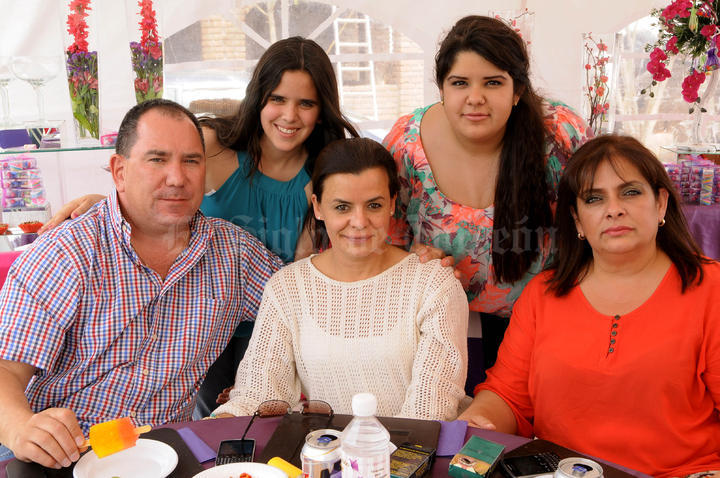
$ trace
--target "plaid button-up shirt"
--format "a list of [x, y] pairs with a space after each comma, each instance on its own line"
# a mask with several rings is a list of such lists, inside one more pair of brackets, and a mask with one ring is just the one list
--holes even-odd
[[83, 216], [41, 236], [32, 247], [14, 262], [0, 295], [0, 358], [30, 364], [38, 369], [25, 393], [33, 410], [37, 412], [50, 407], [62, 407], [74, 410], [85, 433], [92, 424], [130, 415], [137, 424], [157, 425], [168, 422], [190, 420], [197, 391], [209, 367], [225, 347], [240, 321], [254, 320], [266, 281], [281, 265], [281, 261], [252, 236], [229, 222], [197, 214], [192, 220], [189, 245], [176, 259], [164, 280], [140, 261], [130, 242], [130, 226], [123, 218], [115, 192]]

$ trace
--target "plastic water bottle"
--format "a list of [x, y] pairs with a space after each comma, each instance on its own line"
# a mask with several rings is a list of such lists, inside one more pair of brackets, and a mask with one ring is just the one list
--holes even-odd
[[377, 408], [377, 399], [372, 393], [361, 393], [353, 396], [352, 407], [354, 417], [343, 431], [341, 437], [341, 448], [342, 478], [390, 478], [390, 434], [375, 416]]

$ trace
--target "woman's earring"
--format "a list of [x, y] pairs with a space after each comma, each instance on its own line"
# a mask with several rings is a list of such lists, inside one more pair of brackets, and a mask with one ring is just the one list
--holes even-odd
[[441, 103], [440, 101], [441, 105], [444, 105], [444, 98], [441, 98]]
[[665, 219], [664, 217], [658, 225], [658, 227], [663, 227], [666, 223]]
[[577, 236], [580, 241], [585, 240], [585, 236], [582, 233], [578, 232]]

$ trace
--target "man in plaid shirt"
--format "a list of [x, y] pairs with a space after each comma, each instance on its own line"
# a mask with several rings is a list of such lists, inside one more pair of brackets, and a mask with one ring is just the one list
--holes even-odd
[[205, 158], [202, 133], [195, 117], [181, 105], [165, 100], [154, 100], [132, 107], [121, 123], [116, 150], [110, 164], [116, 191], [82, 216], [41, 236], [30, 249], [14, 262], [0, 296], [0, 441], [20, 459], [58, 468], [78, 459], [83, 436], [92, 424], [130, 415], [136, 425], [190, 420], [197, 390], [207, 370], [227, 344], [240, 320], [254, 320], [266, 281], [282, 262], [250, 234], [222, 219], [206, 218], [198, 210], [204, 192]]

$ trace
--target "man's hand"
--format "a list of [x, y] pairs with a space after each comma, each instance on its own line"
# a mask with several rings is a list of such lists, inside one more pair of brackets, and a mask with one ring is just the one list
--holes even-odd
[[72, 200], [61, 207], [56, 214], [39, 229], [38, 234], [41, 234], [57, 226], [67, 219], [73, 219], [84, 213], [92, 207], [96, 203], [106, 198], [105, 196], [94, 194], [89, 194]]
[[18, 459], [27, 462], [35, 462], [47, 467], [56, 469], [69, 466], [79, 458], [85, 439], [74, 414], [71, 410], [63, 408], [51, 408], [38, 413], [22, 418], [14, 423], [8, 433], [9, 439], [5, 445], [10, 448]]

